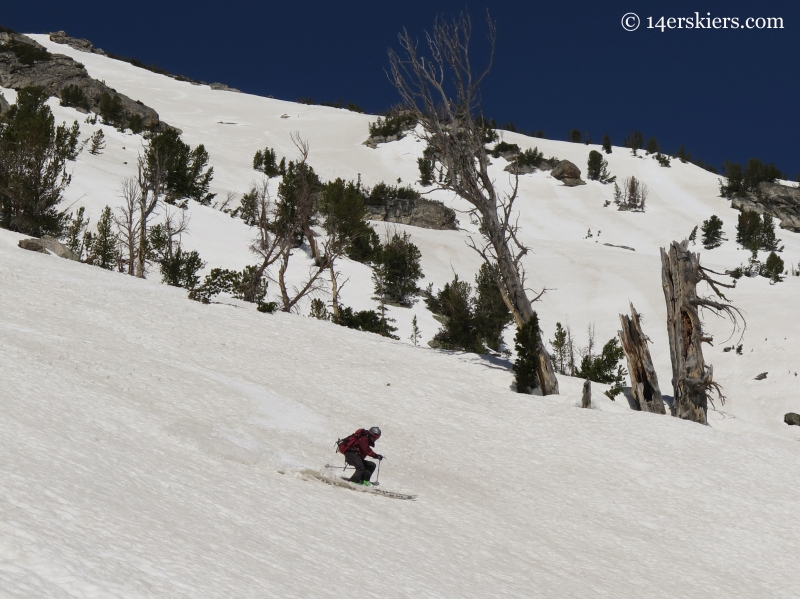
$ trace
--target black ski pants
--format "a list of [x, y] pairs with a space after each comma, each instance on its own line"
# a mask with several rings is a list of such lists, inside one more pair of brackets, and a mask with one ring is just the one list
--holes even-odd
[[369, 481], [376, 468], [376, 464], [374, 462], [365, 460], [360, 457], [356, 451], [348, 451], [345, 455], [346, 463], [354, 467], [355, 468], [355, 472], [349, 480], [355, 483], [360, 483], [365, 481]]

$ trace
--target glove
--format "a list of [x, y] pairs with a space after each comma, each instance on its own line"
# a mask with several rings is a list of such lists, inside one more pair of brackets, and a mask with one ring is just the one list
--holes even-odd
[[379, 459], [377, 460], [382, 461], [384, 458], [384, 456], [380, 454], [376, 454], [376, 459]]

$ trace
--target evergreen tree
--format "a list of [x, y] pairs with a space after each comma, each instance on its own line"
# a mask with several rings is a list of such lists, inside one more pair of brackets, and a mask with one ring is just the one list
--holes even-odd
[[102, 154], [102, 150], [106, 148], [105, 138], [104, 134], [102, 130], [98, 130], [91, 136], [90, 141], [90, 150], [89, 150], [92, 155], [98, 155]]
[[517, 393], [529, 393], [539, 386], [537, 370], [537, 355], [536, 348], [540, 338], [538, 315], [534, 312], [531, 318], [517, 330], [515, 337], [515, 349], [518, 357], [513, 365]]
[[89, 223], [89, 219], [84, 219], [85, 209], [82, 205], [78, 209], [75, 214], [70, 214], [65, 220], [64, 240], [67, 247], [82, 261], [83, 255], [87, 240], [87, 235], [86, 230]]
[[74, 107], [81, 108], [87, 111], [90, 110], [91, 106], [88, 98], [82, 89], [75, 85], [67, 85], [61, 90], [60, 95], [61, 99], [60, 104], [66, 107]]
[[475, 328], [483, 343], [489, 348], [498, 352], [502, 343], [502, 334], [504, 330], [511, 322], [513, 318], [505, 302], [499, 285], [501, 280], [498, 265], [483, 262], [475, 279], [475, 288], [476, 294], [473, 305]]
[[696, 225], [691, 232], [688, 238], [688, 240], [692, 242], [693, 246], [695, 244], [696, 240], [697, 232], [698, 228]]
[[704, 221], [701, 228], [702, 234], [702, 243], [705, 249], [709, 250], [719, 247], [725, 239], [722, 231], [723, 221], [713, 214], [709, 219]]
[[624, 142], [625, 147], [630, 148], [634, 156], [638, 153], [636, 152], [641, 149], [643, 144], [643, 136], [641, 132], [637, 131], [632, 131], [626, 138]]
[[587, 166], [587, 177], [591, 180], [606, 182], [612, 182], [615, 178], [610, 178], [607, 169], [608, 163], [603, 157], [601, 153], [595, 150], [590, 150]]
[[648, 155], [660, 153], [660, 148], [658, 143], [655, 137], [650, 137], [646, 145], [646, 152]]
[[363, 263], [372, 263], [380, 253], [380, 241], [377, 234], [365, 219], [366, 213], [364, 205], [364, 196], [355, 183], [349, 182], [345, 183], [340, 177], [335, 180], [327, 183], [322, 188], [319, 210], [324, 219], [323, 225], [328, 235], [335, 234], [338, 242], [344, 249], [345, 254], [351, 259]]
[[476, 326], [471, 287], [468, 282], [460, 280], [457, 274], [452, 281], [447, 284], [434, 296], [429, 287], [426, 300], [429, 310], [440, 317], [443, 325], [433, 338], [435, 342], [444, 349], [459, 350], [475, 353], [485, 353], [485, 348], [482, 342], [480, 332]]
[[198, 285], [200, 278], [198, 273], [205, 265], [196, 251], [185, 252], [179, 246], [172, 256], [168, 256], [161, 262], [160, 267], [163, 282], [171, 286], [182, 287], [191, 291]]
[[355, 312], [349, 307], [341, 306], [339, 309], [339, 314], [332, 317], [331, 321], [335, 324], [358, 330], [375, 333], [393, 339], [400, 339], [394, 333], [398, 329], [390, 324], [392, 321], [372, 310], [367, 310]]
[[768, 277], [772, 283], [783, 281], [784, 266], [784, 262], [773, 250], [769, 255], [765, 263], [761, 273], [764, 276]]
[[723, 197], [731, 198], [738, 195], [742, 195], [745, 192], [744, 177], [741, 165], [736, 163], [731, 163], [727, 161], [724, 164], [724, 174], [727, 180], [727, 184], [720, 181], [720, 192]]
[[19, 90], [16, 104], [11, 107], [0, 126], [0, 227], [37, 237], [47, 234], [57, 237], [61, 236], [66, 216], [57, 209], [63, 198], [63, 193], [71, 179], [66, 169], [66, 161], [75, 159], [79, 130], [77, 122], [69, 129], [64, 124], [56, 128], [52, 112], [46, 103], [48, 95], [41, 88], [27, 87]]
[[321, 320], [330, 320], [330, 315], [327, 310], [326, 306], [323, 300], [319, 298], [315, 298], [311, 300], [310, 308], [310, 312], [309, 316]]
[[253, 160], [253, 168], [263, 173], [270, 178], [278, 176], [281, 172], [279, 167], [276, 163], [277, 158], [274, 150], [270, 148], [265, 148], [263, 151], [259, 150], [256, 152]]
[[602, 142], [602, 147], [606, 154], [611, 154], [612, 152], [612, 145], [610, 136], [606, 133], [603, 137]]
[[588, 379], [595, 382], [612, 385], [612, 388], [605, 393], [612, 399], [622, 391], [625, 376], [627, 372], [619, 363], [624, 356], [624, 350], [620, 347], [618, 338], [614, 337], [606, 343], [598, 356], [594, 356], [590, 353], [584, 356], [575, 375], [580, 378]]
[[404, 306], [411, 306], [413, 297], [421, 292], [416, 283], [423, 277], [420, 261], [421, 254], [417, 246], [410, 241], [410, 235], [404, 232], [400, 234], [395, 231], [382, 245], [373, 267], [374, 271], [379, 273], [382, 283], [382, 293], [376, 289], [376, 293], [387, 300]]
[[567, 332], [562, 326], [560, 322], [556, 322], [556, 331], [554, 337], [550, 342], [553, 352], [554, 367], [559, 374], [567, 374], [567, 368], [569, 367], [568, 344]]
[[153, 172], [159, 162], [165, 173], [165, 202], [186, 207], [185, 199], [193, 199], [203, 205], [209, 205], [216, 194], [209, 194], [210, 183], [213, 178], [213, 167], [208, 168], [209, 156], [202, 143], [193, 149], [181, 140], [179, 131], [173, 129], [168, 129], [153, 136], [145, 153], [145, 159], [149, 172]]
[[419, 341], [421, 338], [421, 332], [418, 325], [417, 317], [415, 313], [412, 320], [412, 329], [410, 338], [415, 346], [419, 346]]
[[113, 215], [109, 206], [106, 206], [103, 210], [97, 224], [97, 233], [92, 238], [91, 243], [87, 249], [87, 263], [109, 270], [114, 270], [117, 264], [118, 256], [118, 238], [115, 231]]
[[581, 131], [577, 129], [571, 129], [568, 135], [568, 140], [573, 143], [580, 143], [581, 141]]

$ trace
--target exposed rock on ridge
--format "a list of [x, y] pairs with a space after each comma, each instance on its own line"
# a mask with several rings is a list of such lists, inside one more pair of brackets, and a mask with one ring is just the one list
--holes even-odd
[[768, 213], [780, 220], [780, 228], [800, 233], [800, 188], [783, 185], [779, 183], [761, 182], [756, 193], [748, 193], [741, 197], [733, 197], [731, 206], [740, 210], [751, 210], [760, 214]]
[[34, 60], [28, 65], [10, 48], [15, 44], [24, 44], [45, 53], [44, 47], [27, 37], [19, 34], [4, 32], [0, 32], [0, 86], [17, 90], [30, 86], [42, 87], [48, 94], [59, 97], [66, 86], [73, 85], [81, 89], [88, 99], [92, 110], [98, 113], [101, 98], [104, 93], [119, 97], [123, 108], [131, 115], [140, 116], [145, 127], [165, 128], [165, 124], [161, 123], [157, 111], [118, 92], [101, 82], [90, 77], [84, 66], [71, 58], [60, 54], [48, 54], [46, 59]]
[[456, 230], [458, 223], [455, 211], [445, 206], [441, 202], [422, 198], [418, 199], [393, 198], [388, 200], [383, 204], [365, 204], [367, 219], [390, 222], [430, 229], [445, 230]]

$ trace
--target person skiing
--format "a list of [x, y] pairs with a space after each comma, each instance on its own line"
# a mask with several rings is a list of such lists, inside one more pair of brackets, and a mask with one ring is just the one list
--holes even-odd
[[376, 468], [375, 462], [366, 460], [367, 455], [381, 461], [383, 456], [374, 452], [372, 448], [381, 436], [380, 428], [372, 426], [369, 430], [359, 429], [354, 433], [338, 443], [338, 451], [344, 455], [346, 463], [354, 467], [355, 472], [349, 480], [356, 484], [371, 485], [370, 479]]

